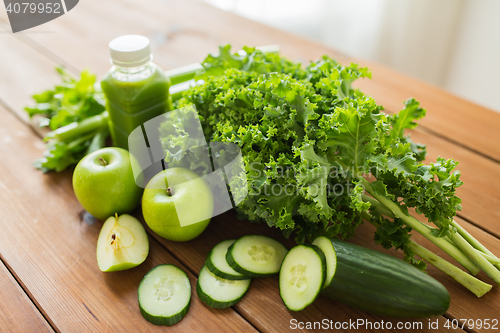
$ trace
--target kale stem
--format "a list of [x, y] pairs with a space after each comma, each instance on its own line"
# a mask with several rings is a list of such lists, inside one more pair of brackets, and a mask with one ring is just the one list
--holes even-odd
[[[460, 235], [470, 244], [475, 248], [480, 251], [484, 253], [493, 257], [498, 260], [498, 257], [497, 257], [474, 237], [468, 232], [459, 224], [454, 220], [450, 224], [455, 227]], [[499, 268], [500, 270], [500, 264], [496, 264], [492, 262], [498, 270]]]
[[370, 182], [364, 178], [362, 178], [362, 183], [366, 191], [392, 212], [396, 218], [400, 218], [405, 224], [418, 232], [433, 243], [439, 247], [451, 256], [472, 274], [475, 275], [481, 270], [461, 250], [454, 245], [448, 242], [446, 239], [434, 236], [431, 231], [430, 227], [424, 224], [413, 217], [404, 213], [399, 206], [391, 200], [374, 192]]
[[[478, 297], [482, 296], [490, 290], [493, 286], [484, 282], [465, 272], [421, 245], [412, 240], [409, 240], [408, 246], [420, 257], [444, 273], [448, 275], [468, 289]], [[378, 227], [378, 225], [369, 213], [366, 212], [361, 214], [365, 220]]]
[[482, 296], [492, 289], [492, 285], [486, 283], [463, 271], [454, 265], [414, 241], [410, 240], [408, 245], [415, 253], [417, 255], [451, 277], [473, 293], [478, 297]]
[[[499, 259], [494, 255], [454, 220], [451, 224], [457, 228], [458, 233], [452, 233], [451, 239], [445, 238], [438, 238], [450, 242], [450, 245], [464, 253], [491, 278], [498, 284], [500, 285], [500, 273], [498, 269], [500, 265], [498, 261]], [[364, 196], [363, 199], [371, 203], [380, 213], [389, 217], [393, 217], [397, 214], [389, 207], [384, 207], [383, 203], [367, 196]], [[434, 243], [446, 251], [447, 250], [428, 237], [423, 233], [412, 225], [409, 226], [418, 231]], [[472, 271], [455, 257], [454, 258], [458, 261], [472, 273], [476, 274]], [[389, 208], [393, 214], [388, 213], [386, 208]], [[377, 197], [368, 190], [367, 191], [375, 197]], [[401, 218], [406, 222], [408, 223], [407, 219]], [[454, 256], [447, 251], [452, 257]]]
[[450, 239], [454, 242], [456, 246], [460, 249], [478, 266], [494, 281], [500, 286], [500, 271], [494, 266], [470, 244], [457, 232], [452, 232]]
[[491, 263], [495, 266], [497, 267], [500, 263], [500, 259], [493, 255], [488, 254], [476, 249], [476, 251], [484, 257]]

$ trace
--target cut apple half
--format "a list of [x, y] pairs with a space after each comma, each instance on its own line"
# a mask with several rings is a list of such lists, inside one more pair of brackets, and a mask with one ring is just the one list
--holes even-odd
[[97, 244], [97, 260], [100, 271], [107, 272], [118, 271], [132, 268], [141, 264], [147, 257], [149, 250], [149, 241], [145, 230], [141, 223], [135, 218], [126, 214], [120, 216], [116, 215], [108, 218], [105, 222], [100, 232]]

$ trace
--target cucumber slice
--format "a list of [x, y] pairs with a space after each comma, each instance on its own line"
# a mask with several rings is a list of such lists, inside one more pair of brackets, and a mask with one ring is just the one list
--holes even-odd
[[242, 237], [232, 244], [227, 251], [226, 258], [227, 262], [231, 268], [244, 275], [250, 277], [261, 277], [276, 274], [279, 272], [283, 259], [288, 251], [283, 244], [271, 238], [260, 235], [250, 235]]
[[189, 311], [191, 300], [191, 286], [188, 277], [184, 271], [171, 264], [165, 264], [157, 266], [148, 272], [140, 283], [138, 290], [138, 296], [140, 311], [144, 318], [155, 325], [173, 325], [180, 321]]
[[317, 246], [323, 253], [325, 257], [326, 261], [326, 265], [327, 269], [325, 282], [323, 288], [326, 288], [331, 282], [335, 274], [337, 265], [337, 258], [336, 254], [335, 249], [331, 240], [324, 236], [319, 236], [311, 243]]
[[[234, 238], [233, 240], [228, 240], [221, 242], [214, 247], [209, 254], [205, 263], [206, 266], [209, 271], [218, 277], [229, 280], [241, 280], [248, 279], [248, 277], [244, 275], [239, 273], [229, 266], [226, 260], [226, 255], [228, 248], [235, 242]], [[332, 243], [328, 240], [330, 244]]]
[[201, 269], [197, 284], [197, 292], [199, 299], [209, 306], [215, 308], [226, 308], [235, 304], [241, 300], [249, 288], [251, 279], [241, 280], [228, 280], [220, 278], [211, 273], [205, 265]]
[[315, 245], [304, 245], [296, 246], [290, 250], [284, 259], [280, 270], [279, 279], [279, 283], [280, 295], [287, 308], [292, 311], [300, 311], [313, 302], [323, 288], [326, 275], [326, 262], [325, 257], [321, 250]]

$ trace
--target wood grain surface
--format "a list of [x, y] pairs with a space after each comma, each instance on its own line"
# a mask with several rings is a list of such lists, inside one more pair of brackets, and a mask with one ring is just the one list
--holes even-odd
[[[28, 34], [0, 34], [0, 55], [0, 156], [0, 229], [0, 256], [22, 287], [15, 289], [35, 315], [40, 311], [56, 331], [69, 332], [98, 331], [143, 331], [161, 329], [142, 320], [137, 307], [137, 287], [140, 280], [149, 269], [160, 263], [174, 263], [188, 272], [193, 285], [209, 250], [221, 240], [254, 233], [270, 235], [293, 247], [293, 241], [283, 239], [280, 233], [265, 226], [237, 220], [232, 211], [214, 219], [207, 230], [198, 239], [185, 243], [170, 242], [150, 233], [150, 255], [144, 264], [129, 271], [106, 274], [99, 272], [95, 259], [95, 249], [100, 223], [90, 226], [81, 221], [82, 208], [76, 200], [71, 185], [71, 172], [44, 175], [30, 166], [31, 162], [42, 154], [43, 144], [21, 108], [30, 103], [29, 96], [59, 82], [53, 66], [60, 63], [75, 73], [87, 67], [102, 76], [109, 68], [107, 43], [114, 37], [128, 33], [144, 34], [151, 39], [155, 62], [167, 69], [200, 61], [207, 53], [218, 51], [216, 46], [231, 43], [235, 50], [245, 45], [279, 44], [283, 54], [305, 63], [326, 53], [344, 63], [357, 61], [318, 44], [259, 24], [195, 1], [179, 1], [85, 0], [68, 14], [39, 27], [47, 33]], [[457, 159], [465, 183], [458, 191], [463, 200], [463, 209], [457, 220], [492, 251], [500, 255], [500, 225], [499, 221], [500, 187], [500, 115], [458, 98], [440, 89], [375, 64], [359, 61], [373, 70], [373, 79], [360, 82], [356, 85], [372, 96], [390, 112], [398, 111], [407, 97], [417, 97], [429, 111], [420, 129], [412, 132], [414, 141], [428, 144], [428, 162], [439, 156]], [[205, 307], [195, 295], [187, 318], [170, 329], [181, 332], [255, 331], [272, 332], [290, 332], [290, 320], [319, 321], [326, 319], [342, 322], [361, 318], [372, 322], [384, 320], [396, 324], [397, 320], [370, 315], [321, 297], [302, 312], [288, 312], [279, 297], [277, 278], [254, 279], [250, 290], [243, 300], [232, 308], [221, 311]], [[498, 286], [480, 300], [449, 277], [430, 266], [429, 273], [447, 287], [452, 297], [450, 309], [444, 316], [436, 318], [441, 328], [448, 319], [498, 319], [500, 304]], [[401, 252], [382, 249], [373, 242], [374, 227], [362, 224], [353, 242], [401, 257]], [[448, 256], [417, 234], [413, 237], [450, 261]], [[5, 13], [0, 11], [0, 32], [9, 30]], [[430, 331], [428, 318], [409, 322], [422, 323], [423, 331]], [[50, 328], [40, 315], [40, 327]], [[492, 283], [483, 273], [479, 278]], [[6, 306], [0, 302], [0, 316]], [[486, 331], [467, 328], [469, 332]]]
[[20, 332], [33, 333], [54, 332], [53, 330], [21, 288], [17, 282], [2, 262], [0, 260], [0, 332]]

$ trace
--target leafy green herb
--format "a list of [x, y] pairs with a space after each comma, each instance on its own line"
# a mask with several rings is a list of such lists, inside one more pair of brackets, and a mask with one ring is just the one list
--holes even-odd
[[69, 124], [73, 122], [78, 122], [89, 117], [100, 114], [104, 111], [104, 97], [100, 90], [100, 86], [96, 82], [96, 77], [86, 70], [82, 71], [79, 79], [74, 78], [69, 72], [62, 67], [55, 67], [63, 82], [54, 88], [32, 96], [36, 103], [33, 107], [26, 107], [25, 109], [31, 117], [38, 114], [49, 120], [42, 122], [42, 126], [48, 125], [50, 129], [54, 130], [58, 128]]
[[30, 117], [39, 116], [39, 127], [49, 127], [52, 131], [44, 138], [47, 142], [46, 150], [43, 157], [34, 162], [34, 166], [45, 172], [53, 170], [59, 172], [76, 163], [87, 154], [104, 146], [109, 133], [107, 122], [107, 113], [104, 106], [104, 98], [99, 86], [96, 82], [96, 76], [85, 70], [80, 73], [79, 79], [75, 78], [61, 66], [56, 68], [63, 82], [50, 90], [32, 96], [36, 103], [33, 107], [25, 107]]

